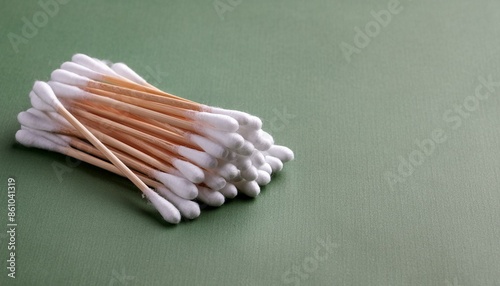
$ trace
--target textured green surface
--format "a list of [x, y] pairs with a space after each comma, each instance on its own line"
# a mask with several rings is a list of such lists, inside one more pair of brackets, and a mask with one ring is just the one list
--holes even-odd
[[[18, 45], [16, 54], [7, 34], [22, 35], [23, 20], [42, 10], [37, 1], [3, 1], [0, 16], [0, 61], [1, 65], [0, 196], [0, 285], [331, 285], [500, 285], [500, 86], [475, 107], [473, 98], [480, 76], [500, 82], [500, 3], [496, 1], [401, 1], [390, 23], [347, 61], [339, 46], [344, 42], [354, 46], [355, 26], [362, 29], [374, 19], [370, 12], [389, 8], [391, 1], [237, 1], [219, 0], [236, 6], [219, 14], [212, 1], [69, 1], [31, 38]], [[255, 200], [238, 198], [217, 209], [204, 210], [199, 218], [173, 227], [161, 222], [161, 217], [140, 199], [138, 192], [125, 180], [85, 164], [78, 165], [58, 179], [52, 164], [73, 165], [62, 155], [26, 148], [15, 143], [16, 113], [29, 108], [28, 94], [35, 79], [47, 80], [51, 72], [76, 51], [115, 61], [124, 61], [161, 88], [199, 102], [244, 110], [260, 116], [277, 141], [294, 149], [296, 157]], [[9, 175], [17, 179], [17, 279], [7, 278], [6, 188]], [[398, 174], [399, 156], [421, 161], [415, 141], [433, 137], [435, 129], [441, 140], [407, 178]], [[465, 103], [471, 111], [463, 112], [459, 123], [455, 107]], [[400, 182], [387, 182], [387, 171], [402, 177]], [[328, 253], [320, 243], [331, 241]]]

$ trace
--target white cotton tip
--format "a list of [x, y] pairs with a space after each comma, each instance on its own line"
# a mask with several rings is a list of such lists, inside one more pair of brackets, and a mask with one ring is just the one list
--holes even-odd
[[236, 159], [238, 155], [238, 154], [230, 150], [228, 150], [228, 153], [225, 159], [227, 161], [231, 161], [236, 160]]
[[233, 118], [237, 121], [239, 125], [244, 125], [248, 124], [251, 119], [251, 115], [248, 114], [240, 111], [220, 108], [214, 107], [207, 107], [207, 111], [217, 114], [220, 114], [229, 116]]
[[245, 156], [237, 155], [235, 159], [230, 162], [235, 165], [239, 170], [245, 170], [251, 167], [252, 165], [252, 163], [249, 157]]
[[54, 111], [54, 108], [43, 101], [32, 91], [31, 91], [29, 95], [30, 99], [31, 105], [35, 108], [42, 111]]
[[103, 64], [111, 68], [111, 67], [113, 63], [112, 61], [104, 59], [101, 59], [93, 58], [94, 60], [102, 62]]
[[267, 163], [265, 163], [258, 168], [258, 169], [266, 172], [271, 175], [273, 171], [272, 170], [271, 165], [266, 162]]
[[283, 165], [282, 161], [275, 157], [269, 155], [265, 156], [266, 160], [266, 161], [271, 167], [273, 173], [281, 171], [283, 167]]
[[47, 104], [56, 108], [62, 105], [59, 100], [58, 100], [51, 87], [45, 82], [39, 81], [35, 81], [35, 82], [33, 86], [33, 90], [38, 97]]
[[217, 167], [218, 162], [215, 158], [204, 152], [203, 152], [182, 146], [181, 145], [178, 149], [178, 154], [186, 158], [193, 163], [203, 168], [209, 169]]
[[252, 162], [253, 166], [258, 167], [262, 166], [265, 162], [266, 163], [264, 155], [259, 150], [255, 150], [251, 156], [250, 158]]
[[[74, 127], [63, 117], [57, 113], [53, 112], [44, 112], [34, 108], [28, 108], [27, 112], [35, 116], [39, 122], [33, 123], [31, 124], [42, 126], [46, 126], [49, 128], [57, 128], [57, 130], [64, 129], [73, 129]], [[35, 129], [38, 129], [30, 126], [26, 125], [25, 126]], [[46, 131], [52, 131], [50, 130], [40, 129]]]
[[166, 221], [170, 223], [175, 224], [179, 223], [181, 219], [181, 215], [178, 209], [171, 203], [151, 189], [147, 188], [148, 189], [143, 191], [145, 195], [152, 204], [158, 211], [164, 219]]
[[230, 183], [226, 183], [226, 184], [223, 188], [219, 190], [220, 193], [224, 195], [225, 198], [231, 199], [237, 196], [237, 189], [234, 185]]
[[56, 132], [60, 130], [62, 128], [56, 124], [47, 119], [39, 117], [29, 112], [24, 111], [19, 113], [17, 117], [18, 121], [20, 124], [30, 128], [40, 130], [52, 132]]
[[178, 196], [170, 190], [164, 187], [158, 187], [156, 190], [164, 197], [174, 205], [180, 212], [182, 216], [188, 219], [192, 219], [197, 218], [200, 214], [200, 209], [199, 204], [195, 202]]
[[27, 130], [22, 129], [17, 131], [15, 135], [16, 141], [23, 145], [27, 147], [32, 147], [51, 151], [56, 152], [63, 153], [64, 147], [57, 144], [43, 137], [37, 135]]
[[172, 190], [175, 194], [183, 198], [190, 200], [196, 198], [198, 191], [195, 185], [187, 179], [183, 178], [159, 171], [154, 171], [153, 177], [165, 185], [168, 189]]
[[257, 179], [258, 175], [257, 169], [253, 166], [250, 166], [250, 167], [244, 170], [240, 171], [241, 177], [246, 180], [248, 181], [252, 181], [256, 179]]
[[208, 188], [200, 186], [198, 186], [198, 194], [199, 192], [197, 199], [206, 204], [210, 206], [217, 207], [218, 207], [224, 204], [225, 200], [225, 198], [220, 192], [212, 190]]
[[[45, 119], [46, 120], [53, 122], [53, 123], [61, 128], [65, 128], [74, 129], [74, 127], [61, 115], [55, 112], [45, 112], [39, 111], [39, 113], [38, 114], [32, 113], [34, 114]], [[33, 112], [33, 108], [29, 108], [31, 109], [28, 109], [28, 112]]]
[[238, 134], [242, 135], [246, 140], [252, 132], [256, 132], [258, 131], [250, 128], [246, 125], [240, 125], [240, 127], [237, 131]]
[[248, 121], [247, 127], [253, 129], [257, 130], [262, 128], [262, 122], [260, 118], [256, 116], [250, 115], [249, 122]]
[[271, 146], [274, 145], [274, 139], [271, 134], [270, 134], [267, 132], [263, 130], [261, 130], [261, 139], [265, 141], [270, 143]]
[[49, 111], [42, 111], [35, 108], [30, 108], [26, 111], [44, 120], [52, 121], [57, 124], [61, 126], [66, 125], [64, 126], [71, 127], [72, 127], [70, 123], [63, 117], [59, 114], [55, 112], [53, 111], [55, 110]]
[[262, 170], [258, 170], [258, 176], [255, 181], [256, 181], [259, 186], [264, 186], [270, 183], [271, 179], [271, 178], [270, 174]]
[[234, 184], [238, 190], [239, 190], [244, 194], [250, 197], [255, 197], [259, 195], [260, 193], [260, 188], [256, 181], [249, 181], [241, 180], [243, 181], [235, 182]]
[[267, 154], [277, 158], [283, 162], [287, 162], [290, 161], [294, 159], [294, 154], [292, 150], [287, 147], [279, 145], [272, 145], [268, 151], [267, 149]]
[[188, 140], [190, 140], [193, 142], [210, 155], [211, 155], [216, 158], [225, 158], [228, 154], [228, 150], [224, 147], [202, 136], [194, 134], [188, 134]]
[[68, 136], [67, 136], [60, 134], [48, 132], [40, 131], [38, 132], [44, 132], [45, 134], [43, 136], [57, 144], [58, 144], [62, 146], [66, 146], [70, 147], [70, 143], [72, 139]]
[[175, 169], [170, 170], [170, 172], [169, 173], [175, 176], [182, 178], [187, 179], [184, 174], [181, 173], [181, 172], [174, 168]]
[[[111, 69], [101, 62], [100, 61], [83, 54], [74, 54], [72, 58], [73, 62], [78, 64], [91, 70], [102, 74], [109, 74]], [[114, 75], [113, 71], [111, 75]]]
[[51, 81], [59, 82], [62, 83], [75, 86], [86, 86], [89, 80], [88, 78], [81, 76], [69, 71], [61, 69], [55, 69], [51, 74]]
[[204, 174], [202, 170], [198, 167], [188, 162], [177, 159], [173, 161], [172, 165], [178, 170], [190, 181], [196, 184], [203, 182], [204, 178]]
[[121, 76], [129, 80], [141, 85], [148, 85], [147, 81], [140, 76], [134, 71], [124, 63], [114, 63], [111, 67], [113, 71], [114, 71]]
[[263, 141], [259, 141], [256, 145], [255, 143], [255, 148], [260, 151], [267, 151], [272, 145], [273, 144], [269, 141], [261, 140]]
[[234, 151], [239, 154], [242, 155], [246, 156], [250, 156], [253, 152], [255, 149], [254, 145], [249, 141], [246, 141], [245, 139], [243, 146], [235, 150]]
[[56, 133], [52, 133], [54, 134], [61, 138], [66, 142], [68, 142], [69, 145], [71, 141], [75, 139], [75, 137], [61, 134]]
[[45, 120], [50, 120], [49, 113], [47, 112], [42, 111], [32, 107], [25, 111], [32, 114], [40, 118], [43, 118]]
[[21, 126], [21, 130], [26, 130], [37, 136], [45, 138], [60, 146], [69, 147], [69, 142], [70, 142], [69, 138], [65, 137], [59, 136], [60, 135], [55, 133], [39, 130], [33, 129], [25, 126]]
[[49, 81], [48, 83], [51, 88], [56, 95], [61, 98], [76, 99], [86, 99], [90, 97], [89, 93], [83, 90], [78, 87], [63, 83], [55, 81]]
[[274, 140], [271, 135], [266, 132], [262, 130], [258, 130], [257, 134], [258, 138], [256, 138], [254, 144], [256, 149], [260, 150], [261, 151], [265, 151], [269, 149], [274, 143]]
[[101, 73], [107, 75], [120, 78], [128, 80], [117, 73], [110, 67], [112, 64], [112, 62], [108, 60], [101, 60], [96, 58], [92, 58], [97, 66], [99, 66], [100, 70]]
[[87, 68], [74, 62], [66, 62], [62, 64], [60, 68], [62, 69], [87, 78], [95, 80], [101, 80], [103, 75], [93, 70]]
[[261, 138], [261, 131], [260, 129], [256, 130], [245, 128], [242, 129], [238, 131], [246, 140], [247, 140], [251, 142], [255, 145], [259, 143], [262, 139]]
[[244, 179], [241, 177], [241, 173], [238, 169], [238, 172], [236, 176], [231, 180], [229, 181], [233, 183], [235, 182], [238, 182]]
[[228, 132], [234, 132], [238, 130], [239, 126], [238, 122], [233, 118], [229, 116], [220, 114], [216, 114], [205, 112], [194, 112], [190, 112], [190, 113], [194, 119], [198, 122], [208, 125], [218, 130]]
[[217, 191], [221, 189], [226, 185], [226, 181], [223, 177], [207, 172], [205, 172], [205, 180], [202, 182], [204, 183], [211, 189], [215, 191]]
[[212, 129], [208, 128], [200, 128], [198, 131], [219, 143], [231, 149], [237, 149], [243, 146], [244, 142], [244, 138], [240, 135], [236, 133], [232, 132], [225, 132]]
[[232, 180], [237, 176], [239, 172], [235, 165], [234, 165], [230, 163], [226, 162], [224, 163], [219, 163], [219, 165], [217, 169], [216, 170], [218, 174], [228, 181]]

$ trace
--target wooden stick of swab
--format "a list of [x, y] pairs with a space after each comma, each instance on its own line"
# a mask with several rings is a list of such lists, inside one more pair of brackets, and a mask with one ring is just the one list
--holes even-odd
[[100, 89], [85, 87], [81, 87], [81, 89], [94, 94], [107, 97], [112, 98], [119, 101], [131, 104], [152, 110], [163, 113], [164, 114], [168, 114], [173, 116], [185, 118], [187, 120], [193, 120], [187, 116], [188, 114], [185, 109], [183, 109], [169, 103], [153, 101], [149, 101], [146, 99], [140, 98], [112, 92]]
[[[73, 99], [88, 100], [110, 106], [136, 114], [142, 117], [147, 117], [152, 118], [161, 122], [167, 123], [180, 128], [191, 131], [196, 131], [197, 129], [196, 125], [191, 121], [184, 120], [157, 112], [109, 98], [87, 92], [75, 86], [73, 86], [54, 81], [50, 81], [49, 84], [57, 95], [63, 98]], [[61, 70], [55, 70], [53, 74], [59, 71], [66, 72]]]
[[135, 148], [107, 134], [105, 134], [91, 127], [88, 127], [89, 130], [98, 137], [107, 145], [113, 147], [126, 153], [143, 162], [144, 163], [154, 167], [161, 171], [168, 172], [170, 169], [169, 165]]
[[110, 120], [96, 115], [81, 109], [75, 108], [74, 109], [70, 109], [76, 117], [82, 120], [82, 118], [90, 122], [94, 122], [95, 127], [102, 132], [108, 132], [108, 130], [115, 130], [134, 137], [139, 138], [151, 143], [156, 144], [160, 147], [172, 153], [176, 153], [177, 152], [176, 148], [177, 146], [170, 142], [127, 126], [115, 121]]
[[70, 113], [66, 109], [57, 98], [48, 84], [37, 80], [34, 85], [33, 89], [45, 102], [53, 107], [55, 111], [61, 115], [77, 129], [90, 142], [98, 149], [117, 167], [119, 171], [132, 181], [144, 194], [152, 203], [157, 209], [165, 220], [169, 222], [176, 223], [180, 222], [180, 215], [177, 216], [170, 211], [172, 205], [153, 191], [140, 179], [103, 144], [84, 126]]
[[237, 130], [239, 126], [237, 120], [227, 115], [214, 114], [184, 106], [189, 103], [183, 102], [179, 103], [178, 100], [154, 94], [143, 92], [122, 87], [94, 81], [88, 78], [67, 70], [60, 69], [53, 72], [51, 77], [53, 81], [76, 86], [88, 92], [95, 94], [112, 98], [150, 109], [158, 111], [167, 115], [178, 116], [197, 121], [205, 122], [215, 128], [220, 130], [233, 132]]
[[167, 140], [168, 141], [194, 149], [200, 150], [201, 149], [213, 157], [221, 159], [227, 157], [228, 151], [224, 147], [206, 138], [159, 122], [148, 118], [141, 118], [132, 114], [114, 109], [107, 106], [99, 105], [93, 103], [89, 101], [76, 101], [72, 104], [77, 108], [83, 109], [99, 116], [113, 120], [142, 131], [147, 133]]
[[[103, 123], [109, 131], [109, 128], [123, 134], [126, 134], [139, 139], [144, 140], [168, 152], [182, 156], [185, 158], [201, 167], [210, 169], [217, 167], [217, 160], [206, 153], [193, 149], [188, 148], [184, 146], [178, 145], [165, 140], [124, 125], [114, 121], [103, 118], [80, 109], [76, 109], [72, 112], [79, 118], [84, 118], [87, 120], [95, 122], [94, 126], [103, 127]], [[107, 131], [99, 129], [102, 133]], [[99, 121], [99, 125], [95, 123]]]
[[138, 119], [138, 118], [129, 113], [121, 112], [119, 113], [115, 110], [105, 106], [101, 105], [99, 106], [88, 101], [82, 102], [77, 101], [72, 105], [78, 109], [86, 110], [103, 118], [109, 119], [143, 131], [149, 134], [154, 135], [160, 138], [163, 138], [168, 141], [186, 146], [192, 148], [200, 148], [199, 146], [188, 140], [183, 136], [160, 127], [156, 125], [149, 124], [142, 119]]

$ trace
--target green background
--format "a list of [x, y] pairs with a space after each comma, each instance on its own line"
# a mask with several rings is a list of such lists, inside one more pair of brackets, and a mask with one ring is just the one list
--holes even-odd
[[[339, 46], [343, 42], [354, 46], [355, 27], [363, 28], [374, 19], [370, 12], [387, 9], [390, 0], [362, 1], [281, 1], [219, 0], [232, 8], [219, 12], [212, 1], [68, 1], [28, 40], [13, 46], [8, 38], [9, 32], [22, 36], [23, 17], [31, 21], [37, 12], [43, 11], [37, 1], [2, 0], [0, 16], [1, 112], [0, 151], [0, 230], [0, 285], [283, 285], [500, 285], [500, 87], [473, 110], [462, 115], [460, 125], [443, 120], [444, 113], [470, 101], [482, 75], [500, 81], [500, 1], [401, 1], [399, 14], [393, 14], [390, 23], [383, 28], [348, 61]], [[19, 126], [15, 115], [30, 106], [28, 94], [35, 79], [47, 80], [53, 70], [77, 52], [100, 58], [125, 62], [163, 90], [203, 103], [246, 111], [263, 118], [264, 128], [274, 135], [276, 142], [293, 148], [296, 156], [256, 199], [237, 198], [216, 209], [203, 209], [200, 218], [173, 226], [165, 224], [128, 181], [83, 163], [78, 165], [59, 154], [21, 147], [13, 137]], [[12, 175], [17, 181], [17, 279], [8, 279], [6, 267], [7, 179]], [[442, 130], [446, 141], [437, 145], [403, 182], [387, 182], [387, 171], [399, 175], [400, 156], [407, 159], [418, 148], [415, 142], [430, 138], [434, 130]], [[331, 241], [333, 246], [328, 253], [321, 248], [322, 262], [313, 259], [321, 241]], [[59, 180], [53, 167], [56, 163], [70, 168]], [[301, 276], [287, 273], [295, 268], [311, 271]]]

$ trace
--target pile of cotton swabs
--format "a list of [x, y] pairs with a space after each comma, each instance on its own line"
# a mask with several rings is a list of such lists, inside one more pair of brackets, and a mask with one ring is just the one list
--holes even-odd
[[216, 207], [240, 193], [252, 197], [260, 194], [260, 187], [269, 184], [272, 173], [282, 170], [283, 163], [293, 159], [294, 153], [286, 147], [275, 145], [273, 137], [262, 129], [262, 121], [257, 117], [244, 112], [203, 105], [162, 91], [148, 83], [124, 63], [111, 64], [82, 54], [72, 56], [72, 61], [63, 63], [60, 68], [52, 72], [50, 82], [36, 81], [29, 95], [33, 107], [19, 114], [17, 118], [22, 127], [16, 134], [17, 141], [26, 146], [44, 149], [64, 154], [128, 178], [137, 186], [167, 222], [178, 223], [182, 218], [193, 219], [200, 215], [199, 202]]

